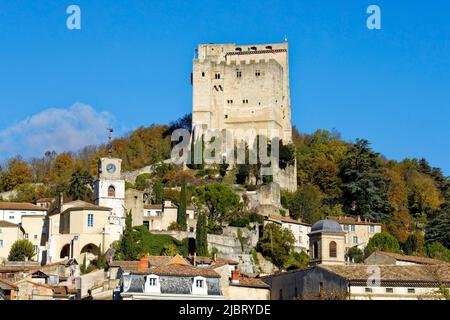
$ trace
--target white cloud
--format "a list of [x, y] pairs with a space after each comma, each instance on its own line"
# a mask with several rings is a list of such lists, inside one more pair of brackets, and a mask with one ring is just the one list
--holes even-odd
[[0, 158], [5, 158], [17, 155], [27, 158], [33, 156], [42, 156], [46, 150], [54, 150], [59, 153], [65, 151], [76, 151], [87, 145], [98, 144], [103, 143], [107, 141], [107, 128], [111, 126], [114, 121], [114, 117], [109, 112], [99, 112], [88, 105], [80, 103], [76, 103], [65, 109], [50, 108], [23, 120], [11, 126], [0, 131]]

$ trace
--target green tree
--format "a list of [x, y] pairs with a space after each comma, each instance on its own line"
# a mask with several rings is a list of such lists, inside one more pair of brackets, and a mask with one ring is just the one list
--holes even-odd
[[86, 253], [83, 258], [83, 262], [81, 267], [80, 269], [82, 270], [80, 270], [82, 274], [88, 273], [87, 272], [88, 269], [87, 264], [87, 260]]
[[292, 251], [284, 267], [287, 270], [293, 270], [302, 269], [308, 267], [309, 263], [309, 256], [306, 252], [302, 251], [301, 252], [293, 251]]
[[223, 221], [228, 221], [242, 209], [239, 196], [233, 192], [230, 186], [218, 183], [210, 183], [197, 188], [195, 192], [195, 199], [194, 204], [198, 207], [205, 206], [208, 210], [208, 219], [220, 222]]
[[178, 207], [177, 219], [177, 223], [179, 227], [183, 230], [186, 230], [187, 228], [186, 206], [186, 183], [184, 179], [181, 186], [180, 197], [180, 203]]
[[178, 249], [176, 245], [172, 243], [167, 243], [166, 245], [165, 243], [162, 254], [164, 256], [174, 256], [178, 254]]
[[161, 204], [163, 203], [164, 191], [164, 187], [162, 182], [160, 179], [156, 179], [153, 181], [153, 185], [152, 192], [153, 192], [154, 204]]
[[199, 213], [197, 220], [196, 233], [196, 251], [197, 255], [202, 256], [208, 256], [208, 252], [207, 231], [207, 221], [206, 214], [204, 213]]
[[360, 250], [357, 246], [349, 248], [346, 254], [346, 257], [355, 263], [363, 263], [364, 261], [364, 254], [362, 250]]
[[422, 234], [418, 232], [412, 234], [410, 234], [403, 245], [403, 251], [408, 255], [422, 255], [424, 252], [424, 238]]
[[367, 247], [368, 254], [370, 254], [376, 251], [380, 251], [389, 252], [399, 253], [400, 251], [400, 246], [398, 240], [390, 234], [386, 232], [382, 232], [373, 236], [369, 241]]
[[389, 218], [393, 208], [389, 200], [388, 189], [388, 180], [384, 177], [379, 160], [379, 155], [372, 151], [367, 140], [360, 140], [358, 139], [355, 144], [352, 144], [348, 150], [345, 158], [341, 167], [341, 173], [344, 207], [344, 211], [353, 214], [360, 214], [367, 218], [378, 222], [385, 221]]
[[68, 192], [68, 196], [74, 200], [78, 200], [89, 201], [92, 197], [92, 189], [94, 180], [92, 176], [86, 171], [81, 171], [81, 169], [77, 169], [71, 176], [70, 184]]
[[445, 261], [450, 262], [450, 250], [443, 246], [441, 243], [437, 242], [434, 242], [426, 244], [425, 249], [426, 255], [431, 258], [437, 259]]
[[274, 223], [270, 223], [265, 226], [263, 230], [263, 234], [258, 244], [258, 248], [264, 256], [269, 257], [273, 264], [279, 268], [280, 270], [284, 267], [288, 260], [292, 249], [295, 243], [295, 239], [293, 233], [288, 229], [283, 228], [279, 225]]
[[300, 187], [296, 192], [292, 193], [284, 193], [285, 203], [290, 212], [292, 218], [295, 219], [302, 218], [302, 220], [308, 223], [314, 223], [319, 220], [323, 218], [324, 214], [322, 203], [324, 196], [318, 187], [312, 184], [307, 184], [307, 185]]
[[120, 243], [120, 252], [124, 260], [136, 260], [139, 253], [141, 253], [137, 239], [134, 230], [132, 226], [132, 215], [131, 211], [126, 214], [125, 227]]
[[33, 244], [28, 240], [16, 240], [11, 247], [8, 257], [9, 262], [10, 261], [22, 261], [31, 260], [35, 253], [33, 246]]
[[427, 224], [425, 230], [425, 239], [427, 243], [438, 242], [442, 243], [445, 247], [450, 248], [450, 204], [444, 204], [439, 210], [435, 210], [435, 217], [430, 219]]

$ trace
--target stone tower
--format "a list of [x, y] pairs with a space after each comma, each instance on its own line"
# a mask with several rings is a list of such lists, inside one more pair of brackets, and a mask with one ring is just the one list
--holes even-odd
[[193, 87], [193, 107], [192, 118], [193, 126], [201, 126], [205, 129], [215, 130], [232, 129], [279, 130], [278, 137], [282, 139], [285, 144], [291, 142], [292, 138], [289, 78], [288, 49], [288, 42], [281, 43], [239, 46], [233, 43], [225, 44], [199, 44], [193, 63], [192, 83]]
[[117, 158], [107, 157], [105, 158], [101, 158], [98, 163], [98, 178], [95, 183], [94, 190], [94, 201], [96, 205], [112, 208], [112, 213], [110, 219], [112, 223], [124, 225], [125, 213], [125, 182], [121, 177], [121, 166], [122, 160]]
[[311, 232], [307, 235], [309, 236], [310, 250], [309, 249], [310, 257], [310, 264], [313, 265], [321, 264], [334, 265], [345, 265], [345, 233], [338, 222], [331, 220], [321, 220], [317, 222], [311, 227]]

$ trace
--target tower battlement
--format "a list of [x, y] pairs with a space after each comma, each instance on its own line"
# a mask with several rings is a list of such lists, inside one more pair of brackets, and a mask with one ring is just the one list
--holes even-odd
[[290, 102], [288, 49], [288, 42], [281, 43], [250, 45], [237, 45], [233, 43], [223, 44], [199, 44], [197, 56], [193, 61], [193, 72], [192, 76], [193, 92], [193, 110], [192, 114], [193, 126], [202, 125], [203, 128], [214, 130], [231, 130], [244, 129], [265, 130], [269, 131], [278, 130], [280, 137], [285, 144], [292, 141], [291, 111]]

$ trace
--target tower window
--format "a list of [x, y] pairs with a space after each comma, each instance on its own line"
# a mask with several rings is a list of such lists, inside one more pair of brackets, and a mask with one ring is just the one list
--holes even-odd
[[313, 244], [313, 258], [316, 259], [317, 259], [319, 255], [319, 251], [318, 244], [319, 243], [315, 242]]
[[202, 77], [205, 77], [205, 72], [202, 72]]
[[244, 99], [243, 102], [243, 104], [248, 104], [248, 99]]
[[115, 197], [115, 190], [114, 186], [109, 186], [108, 191], [108, 197]]
[[237, 71], [236, 76], [238, 77], [236, 78], [241, 78], [242, 76], [242, 72], [241, 71]]
[[94, 215], [92, 214], [88, 214], [88, 216], [87, 223], [88, 227], [93, 227], [94, 223]]
[[228, 119], [228, 115], [225, 115], [225, 119]]
[[255, 75], [258, 77], [261, 75], [260, 70], [256, 70]]
[[272, 50], [272, 46], [266, 46], [267, 51], [268, 50]]
[[254, 46], [250, 48], [250, 50], [255, 51], [257, 51], [257, 47]]
[[336, 258], [337, 256], [337, 245], [335, 241], [331, 241], [329, 245], [329, 257]]
[[220, 79], [220, 73], [215, 73], [215, 79]]

